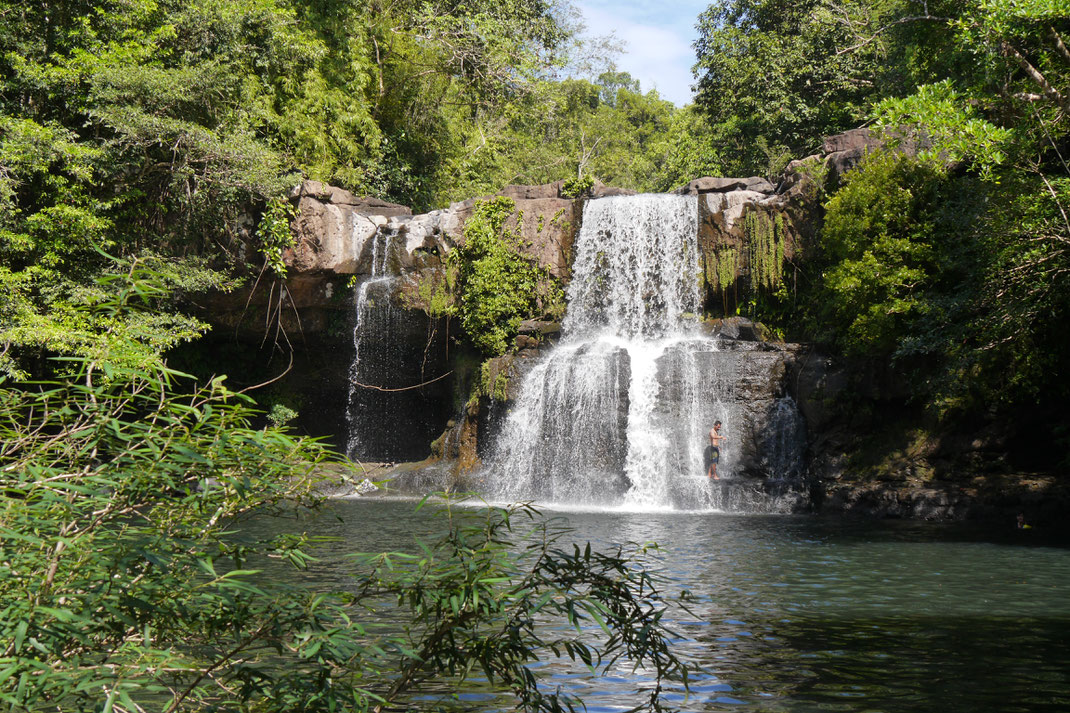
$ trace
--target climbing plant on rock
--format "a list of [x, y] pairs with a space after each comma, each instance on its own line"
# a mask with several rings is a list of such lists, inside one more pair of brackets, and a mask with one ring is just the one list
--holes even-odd
[[284, 198], [273, 198], [268, 203], [257, 229], [257, 238], [267, 266], [278, 278], [285, 278], [287, 271], [283, 252], [295, 244], [290, 222], [297, 216], [296, 208]]
[[561, 288], [548, 272], [520, 253], [520, 238], [518, 232], [505, 227], [514, 210], [515, 202], [509, 198], [497, 197], [478, 203], [464, 230], [465, 244], [450, 254], [449, 262], [458, 269], [457, 286], [461, 324], [468, 338], [484, 354], [493, 356], [505, 353], [516, 335], [523, 319], [542, 315], [563, 300]]

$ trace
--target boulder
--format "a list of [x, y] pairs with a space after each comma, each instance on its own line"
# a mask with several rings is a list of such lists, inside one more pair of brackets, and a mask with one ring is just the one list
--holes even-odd
[[411, 215], [410, 208], [371, 197], [359, 197], [345, 190], [315, 181], [305, 181], [292, 191], [290, 197], [297, 207], [298, 216], [293, 225], [295, 236], [294, 246], [283, 253], [287, 267], [298, 273], [326, 273], [340, 275], [350, 275], [360, 272], [361, 255], [368, 241], [394, 217]]
[[[519, 232], [520, 252], [548, 270], [555, 278], [567, 280], [569, 273], [569, 258], [582, 213], [582, 200], [553, 197], [543, 197], [557, 192], [558, 183], [542, 186], [511, 186], [500, 194], [513, 199], [516, 204], [516, 211], [506, 223], [507, 228]], [[477, 202], [493, 196], [451, 204], [448, 209], [435, 212], [434, 224], [442, 237], [445, 251], [464, 242], [463, 230], [474, 211]]]
[[338, 274], [355, 274], [358, 270], [361, 252], [365, 244], [388, 219], [384, 216], [365, 215], [348, 206], [324, 202], [306, 195], [298, 200], [298, 216], [294, 223], [295, 241], [293, 247], [283, 252], [287, 267], [298, 273], [324, 272]]
[[705, 320], [702, 324], [703, 331], [712, 336], [733, 340], [749, 342], [773, 342], [773, 336], [765, 325], [745, 318], [736, 316], [727, 318]]
[[595, 181], [590, 191], [590, 197], [594, 199], [615, 196], [621, 196], [636, 195], [639, 193], [634, 190], [616, 187], [608, 186], [599, 181]]
[[560, 333], [561, 327], [560, 322], [541, 320], [525, 320], [520, 323], [518, 330], [520, 334], [548, 336]]
[[883, 143], [878, 133], [866, 127], [861, 127], [825, 138], [822, 147], [824, 153], [828, 155], [844, 152], [860, 152], [879, 148]]
[[534, 185], [509, 185], [504, 187], [497, 195], [499, 195], [517, 200], [557, 199], [561, 197], [560, 192], [563, 185], [564, 181], [558, 181], [550, 184]]
[[360, 212], [371, 215], [380, 215], [391, 217], [413, 214], [409, 207], [389, 202], [378, 198], [366, 196], [358, 196], [346, 190], [317, 181], [305, 181], [293, 188], [290, 193], [290, 201], [298, 201], [302, 198], [307, 197], [321, 202], [349, 206]]
[[883, 147], [893, 147], [897, 153], [908, 156], [916, 156], [918, 152], [932, 147], [931, 137], [924, 133], [915, 133], [907, 130], [882, 132], [863, 127], [828, 137], [823, 142], [824, 159], [828, 167], [830, 186], [837, 186], [844, 174], [857, 166], [866, 155]]
[[678, 195], [701, 195], [711, 193], [726, 193], [734, 191], [751, 191], [768, 194], [774, 193], [776, 189], [774, 185], [764, 178], [760, 177], [736, 178], [712, 177], [702, 177], [692, 181], [685, 186], [675, 190], [674, 193]]
[[731, 229], [741, 217], [747, 205], [755, 205], [766, 199], [766, 195], [760, 192], [743, 189], [722, 193], [709, 193], [701, 196], [710, 215], [722, 214], [719, 218], [725, 230]]
[[841, 181], [844, 174], [858, 165], [867, 154], [880, 148], [885, 143], [880, 135], [867, 128], [859, 128], [826, 138], [824, 143], [825, 161], [829, 170], [829, 179], [834, 186]]
[[[556, 278], [567, 280], [570, 274], [570, 257], [582, 214], [582, 201], [569, 199], [551, 198], [550, 199], [516, 200], [516, 212], [507, 222], [506, 227], [518, 231], [520, 238], [520, 252], [548, 270]], [[518, 222], [521, 215], [524, 222]]]

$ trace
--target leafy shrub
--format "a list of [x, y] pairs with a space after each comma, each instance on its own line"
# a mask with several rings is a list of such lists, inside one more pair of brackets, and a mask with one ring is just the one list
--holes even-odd
[[276, 198], [269, 200], [259, 223], [256, 234], [266, 265], [277, 278], [286, 278], [287, 268], [284, 258], [284, 251], [294, 246], [294, 238], [291, 223], [297, 216], [297, 209], [286, 198]]
[[924, 315], [930, 306], [926, 298], [940, 268], [934, 241], [938, 238], [934, 202], [942, 178], [934, 169], [906, 157], [880, 153], [870, 156], [860, 169], [847, 175], [845, 185], [829, 201], [821, 244], [829, 264], [823, 275], [822, 309], [825, 329], [848, 354], [891, 354], [910, 323]]
[[564, 180], [561, 190], [561, 196], [567, 198], [575, 198], [589, 195], [594, 183], [593, 178], [589, 175], [582, 175]]
[[493, 356], [505, 353], [516, 336], [521, 320], [548, 312], [554, 304], [563, 301], [561, 289], [545, 269], [519, 254], [519, 235], [504, 226], [515, 210], [515, 202], [509, 198], [498, 197], [478, 203], [464, 229], [465, 243], [449, 255], [450, 264], [457, 267], [461, 323], [470, 340], [485, 355]]

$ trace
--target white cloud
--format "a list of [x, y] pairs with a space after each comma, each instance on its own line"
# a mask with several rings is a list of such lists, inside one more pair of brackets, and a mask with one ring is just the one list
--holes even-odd
[[687, 1], [670, 6], [633, 0], [610, 2], [606, 0], [582, 0], [576, 4], [584, 15], [588, 34], [596, 36], [612, 33], [624, 44], [624, 52], [617, 62], [619, 68], [640, 80], [644, 92], [655, 87], [661, 96], [680, 106], [691, 101], [692, 66], [695, 60], [691, 44], [697, 35], [694, 27], [698, 14], [708, 6], [708, 2]]

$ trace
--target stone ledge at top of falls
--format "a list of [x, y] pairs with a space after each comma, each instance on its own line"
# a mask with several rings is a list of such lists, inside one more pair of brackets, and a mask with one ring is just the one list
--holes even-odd
[[378, 198], [365, 196], [358, 196], [344, 189], [320, 182], [309, 180], [295, 186], [288, 197], [293, 201], [298, 201], [302, 198], [309, 198], [325, 203], [342, 206], [351, 206], [359, 212], [370, 215], [380, 215], [389, 217], [411, 215], [412, 211], [406, 206], [392, 203]]
[[672, 192], [678, 195], [702, 195], [712, 193], [727, 193], [737, 191], [748, 191], [763, 194], [769, 194], [774, 193], [776, 189], [774, 185], [766, 179], [761, 177], [735, 178], [711, 177], [701, 177], [690, 182], [686, 185]]
[[[416, 256], [417, 251], [441, 255], [463, 242], [463, 229], [480, 197], [454, 203], [447, 208], [415, 216], [409, 208], [374, 198], [357, 196], [345, 190], [315, 181], [306, 181], [293, 189], [289, 198], [297, 205], [298, 215], [294, 223], [295, 245], [283, 255], [287, 266], [297, 274], [355, 275], [371, 273], [371, 241], [379, 230], [396, 231], [404, 237], [404, 252], [400, 266], [403, 272], [423, 268]], [[494, 195], [512, 198], [524, 220], [520, 230], [524, 252], [557, 277], [567, 277], [569, 255], [583, 199], [562, 197], [563, 181], [540, 185], [509, 185]], [[596, 181], [589, 195], [594, 198], [622, 195], [635, 195], [634, 191], [611, 187]], [[514, 215], [507, 227], [517, 228], [517, 219]]]
[[[479, 198], [453, 203], [449, 207], [415, 215], [408, 207], [355, 193], [317, 181], [306, 181], [295, 187], [289, 197], [299, 211], [293, 225], [296, 244], [283, 255], [289, 269], [287, 301], [302, 312], [286, 309], [282, 318], [310, 333], [327, 330], [335, 312], [348, 309], [346, 282], [354, 275], [371, 275], [377, 248], [389, 233], [392, 255], [388, 272], [424, 276], [441, 269], [441, 258], [464, 240], [463, 229]], [[732, 312], [730, 304], [722, 304], [724, 294], [736, 294], [731, 285], [747, 279], [749, 238], [745, 218], [757, 212], [767, 225], [783, 225], [783, 256], [791, 261], [798, 253], [797, 248], [815, 235], [823, 214], [814, 177], [822, 174], [806, 164], [826, 167], [831, 181], [856, 165], [866, 153], [881, 145], [881, 138], [865, 128], [828, 138], [821, 153], [792, 163], [784, 174], [772, 181], [759, 177], [701, 177], [689, 182], [675, 193], [697, 196], [699, 212], [699, 249], [708, 266], [727, 256], [734, 264], [734, 277], [720, 287], [709, 285], [705, 300]], [[509, 185], [494, 195], [509, 197], [517, 202], [517, 213], [509, 221], [513, 228], [522, 213], [521, 251], [561, 281], [569, 281], [573, 243], [581, 223], [584, 203], [589, 199], [631, 194], [635, 192], [595, 183], [587, 197], [563, 197], [564, 181], [540, 185]], [[270, 311], [270, 300], [254, 293], [268, 291], [247, 289], [214, 299], [207, 318], [218, 324], [265, 321], [247, 313], [248, 308]], [[899, 149], [911, 153], [921, 142], [905, 141]], [[250, 242], [245, 251], [250, 257], [255, 249]]]
[[[407, 207], [372, 198], [359, 197], [347, 191], [315, 181], [306, 181], [293, 190], [290, 197], [299, 211], [294, 223], [295, 245], [283, 254], [292, 275], [346, 276], [372, 274], [373, 239], [379, 231], [394, 231], [404, 239], [399, 267], [402, 272], [418, 271], [430, 266], [420, 255], [443, 255], [464, 242], [463, 230], [477, 202], [492, 195], [454, 203], [447, 208], [415, 215]], [[506, 225], [516, 230], [521, 214], [524, 220], [519, 226], [522, 252], [558, 278], [568, 280], [571, 251], [586, 199], [631, 195], [637, 192], [595, 183], [588, 196], [579, 198], [561, 197], [563, 182], [539, 185], [509, 185], [494, 195], [514, 199], [517, 211]], [[776, 193], [772, 183], [760, 178], [739, 179], [704, 177], [691, 182], [676, 193], [699, 196], [704, 223], [718, 235], [741, 232], [735, 225], [749, 207], [762, 205], [768, 210], [781, 210], [790, 197]]]

